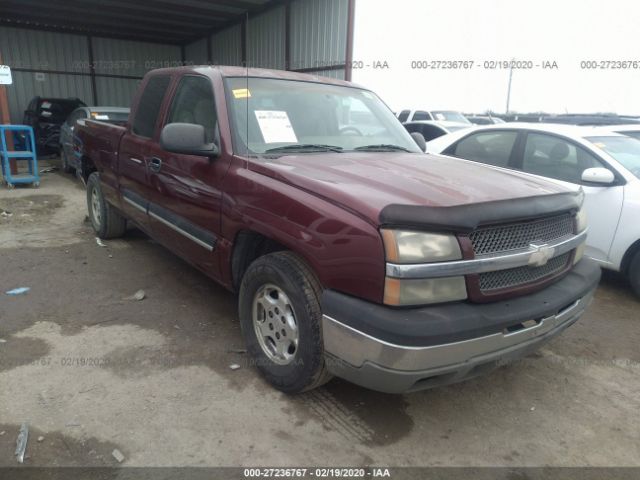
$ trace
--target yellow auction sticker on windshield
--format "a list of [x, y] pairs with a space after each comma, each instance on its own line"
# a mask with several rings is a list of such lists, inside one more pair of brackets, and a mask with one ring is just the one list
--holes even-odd
[[246, 88], [241, 88], [243, 89], [236, 89], [232, 90], [235, 99], [247, 98], [251, 97], [251, 95], [250, 90]]

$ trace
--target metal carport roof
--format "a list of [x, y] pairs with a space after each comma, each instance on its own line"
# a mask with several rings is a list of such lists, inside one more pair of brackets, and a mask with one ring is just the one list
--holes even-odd
[[127, 39], [180, 45], [184, 45], [238, 22], [247, 15], [255, 15], [284, 2], [279, 0], [84, 0], [0, 0], [0, 25]]

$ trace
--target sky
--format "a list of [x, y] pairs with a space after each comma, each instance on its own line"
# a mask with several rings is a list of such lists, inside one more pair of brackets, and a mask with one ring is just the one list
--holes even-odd
[[[502, 114], [506, 110], [510, 68], [491, 68], [498, 62], [515, 60], [515, 67], [533, 67], [513, 69], [509, 110], [515, 112], [579, 113], [604, 112], [640, 115], [640, 1], [626, 0], [356, 0], [353, 81], [373, 90], [393, 109], [448, 109], [479, 113], [491, 110]], [[437, 61], [467, 61], [467, 69], [417, 68], [422, 66], [437, 67]], [[590, 69], [586, 66], [624, 66], [617, 61], [636, 61], [635, 68], [620, 69], [606, 68]]]

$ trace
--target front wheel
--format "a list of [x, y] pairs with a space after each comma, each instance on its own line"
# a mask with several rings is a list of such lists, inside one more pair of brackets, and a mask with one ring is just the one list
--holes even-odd
[[327, 382], [331, 377], [325, 365], [321, 325], [322, 315], [319, 300], [321, 288], [317, 280], [307, 265], [297, 256], [290, 252], [276, 252], [259, 258], [250, 265], [242, 280], [239, 296], [239, 311], [241, 327], [249, 355], [266, 380], [276, 388], [287, 393], [297, 393], [315, 388]]
[[628, 274], [630, 283], [633, 290], [636, 295], [640, 297], [640, 252], [637, 252], [633, 258], [629, 266]]
[[100, 186], [100, 181], [98, 172], [94, 172], [89, 177], [87, 184], [87, 200], [89, 217], [94, 230], [99, 238], [106, 239], [117, 238], [123, 236], [126, 230], [126, 219], [122, 216], [104, 199]]

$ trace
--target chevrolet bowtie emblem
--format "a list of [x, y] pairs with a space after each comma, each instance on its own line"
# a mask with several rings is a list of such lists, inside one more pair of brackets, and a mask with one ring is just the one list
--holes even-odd
[[529, 249], [531, 252], [528, 262], [528, 266], [537, 267], [543, 266], [555, 255], [555, 247], [548, 246], [547, 244], [542, 245], [530, 244]]

